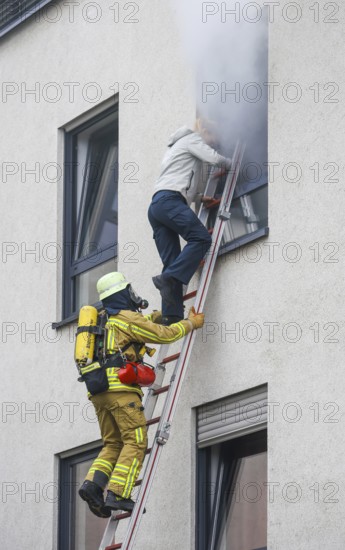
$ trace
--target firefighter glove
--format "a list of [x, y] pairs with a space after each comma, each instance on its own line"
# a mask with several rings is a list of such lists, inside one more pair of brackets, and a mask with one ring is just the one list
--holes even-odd
[[188, 316], [188, 320], [192, 323], [194, 329], [197, 329], [202, 327], [204, 323], [204, 314], [202, 313], [196, 313], [194, 307], [192, 307], [189, 312]]

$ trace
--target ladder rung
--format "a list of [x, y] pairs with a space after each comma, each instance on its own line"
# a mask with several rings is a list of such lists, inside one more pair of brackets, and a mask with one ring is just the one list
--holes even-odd
[[150, 425], [158, 423], [160, 419], [160, 417], [156, 417], [154, 418], [153, 418], [149, 420], [147, 420], [146, 425], [146, 426], [150, 426]]
[[121, 520], [129, 518], [131, 515], [131, 513], [129, 512], [125, 512], [123, 513], [122, 513], [116, 516], [116, 520]]
[[145, 454], [149, 455], [152, 449], [152, 447], [148, 448], [147, 447]]
[[183, 300], [184, 301], [185, 301], [192, 298], [196, 296], [197, 292], [196, 290], [194, 291], [193, 291], [184, 295]]
[[140, 486], [142, 482], [142, 479], [140, 479], [135, 482], [135, 486]]
[[165, 364], [172, 361], [177, 360], [180, 355], [180, 353], [175, 354], [170, 356], [167, 356], [166, 358], [162, 360], [162, 363]]
[[170, 385], [165, 385], [167, 386], [162, 386], [162, 387], [157, 389], [152, 392], [152, 395], [158, 395], [164, 393], [168, 391], [170, 387]]
[[117, 543], [119, 544], [111, 545], [106, 547], [105, 550], [116, 550], [122, 548], [122, 543]]

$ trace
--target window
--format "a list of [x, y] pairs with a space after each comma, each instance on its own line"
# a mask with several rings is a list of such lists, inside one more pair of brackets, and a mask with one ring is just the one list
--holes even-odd
[[[256, 239], [268, 234], [268, 195], [267, 174], [266, 177], [261, 177], [259, 181], [246, 181], [244, 177], [240, 177], [236, 186], [230, 211], [231, 215], [230, 220], [225, 224], [223, 237], [221, 243], [219, 253], [220, 255], [235, 249]], [[207, 227], [212, 228], [216, 220], [216, 210], [210, 213]], [[216, 196], [221, 195], [225, 180], [224, 176], [218, 185]]]
[[0, 11], [0, 38], [19, 24], [27, 19], [43, 7], [51, 2], [53, 0], [8, 0], [10, 1], [1, 2]]
[[[268, 9], [263, 7], [259, 20], [254, 22], [243, 20], [238, 24], [234, 23], [235, 18], [227, 20], [228, 33], [223, 33], [220, 25], [218, 39], [212, 47], [213, 58], [219, 61], [212, 66], [210, 53], [203, 73], [200, 77], [200, 88], [205, 94], [199, 102], [199, 111], [214, 121], [217, 127], [220, 144], [219, 153], [230, 158], [238, 140], [245, 145], [245, 151], [230, 212], [231, 218], [225, 225], [224, 235], [220, 247], [219, 254], [223, 254], [268, 234], [268, 97], [269, 89], [268, 66]], [[224, 188], [225, 176], [219, 182], [215, 195], [220, 197]], [[209, 228], [213, 228], [216, 218], [216, 211], [209, 218]], [[223, 63], [220, 70], [219, 52], [226, 52], [222, 58]], [[207, 85], [210, 91], [206, 94]]]
[[98, 548], [103, 536], [108, 520], [97, 517], [91, 513], [86, 503], [79, 497], [78, 492], [90, 467], [92, 462], [98, 454], [100, 449], [94, 449], [94, 450], [74, 455], [64, 459], [60, 459], [60, 467], [59, 484], [60, 488], [59, 511], [59, 535], [58, 550], [92, 550]]
[[266, 389], [262, 387], [255, 390], [201, 407], [198, 411], [198, 438], [197, 515], [196, 550], [266, 550], [267, 544], [267, 433], [266, 429], [267, 399]]
[[67, 319], [75, 314], [81, 306], [98, 302], [96, 283], [99, 278], [110, 270], [116, 270], [118, 213], [118, 111], [116, 105], [65, 134], [64, 238], [64, 291], [63, 318]]

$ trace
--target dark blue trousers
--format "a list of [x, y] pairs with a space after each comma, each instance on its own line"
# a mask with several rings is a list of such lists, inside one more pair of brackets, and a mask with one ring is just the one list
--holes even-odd
[[[169, 305], [162, 303], [162, 315], [177, 315], [183, 318], [183, 284], [188, 284], [211, 245], [211, 237], [207, 230], [179, 192], [171, 191], [159, 191], [154, 196], [148, 211], [148, 217], [153, 230], [153, 235], [163, 266], [163, 273], [177, 280], [176, 289], [176, 301], [174, 305]], [[179, 236], [183, 238], [187, 243], [181, 252]]]

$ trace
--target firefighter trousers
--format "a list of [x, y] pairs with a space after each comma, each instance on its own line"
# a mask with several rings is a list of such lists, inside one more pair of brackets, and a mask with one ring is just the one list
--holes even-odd
[[138, 393], [126, 391], [117, 391], [115, 392], [106, 392], [95, 395], [91, 399], [95, 408], [104, 445], [100, 453], [93, 463], [86, 477], [87, 480], [94, 481], [104, 489], [108, 482], [108, 489], [112, 491], [123, 498], [130, 498], [133, 487], [141, 469], [144, 459], [147, 446], [147, 435], [146, 420]]

